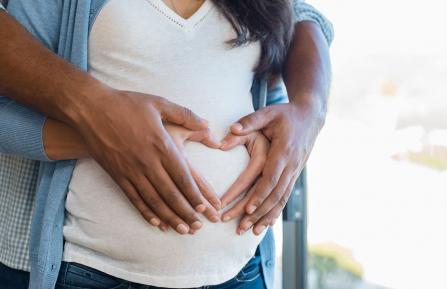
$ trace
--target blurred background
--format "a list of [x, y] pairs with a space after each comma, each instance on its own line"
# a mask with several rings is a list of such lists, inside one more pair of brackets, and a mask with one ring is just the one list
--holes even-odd
[[[447, 27], [446, 2], [433, 0], [415, 1], [308, 0], [333, 22], [335, 29], [335, 40], [331, 49], [333, 68], [333, 80], [329, 112], [326, 124], [315, 146], [307, 167], [307, 237], [308, 243], [307, 282], [309, 289], [443, 289], [447, 288], [445, 263], [447, 257], [447, 38], [444, 31]], [[279, 239], [278, 271], [281, 271], [282, 245]], [[279, 280], [277, 288], [283, 288]]]

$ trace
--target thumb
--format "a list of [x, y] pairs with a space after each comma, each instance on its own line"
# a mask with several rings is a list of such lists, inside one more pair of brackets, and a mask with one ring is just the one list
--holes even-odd
[[204, 129], [206, 130], [196, 131], [190, 131], [189, 136], [188, 134], [187, 140], [191, 141], [200, 142], [205, 145], [211, 148], [215, 148], [216, 149], [221, 147], [221, 142], [213, 135], [209, 129]]
[[238, 120], [236, 123], [232, 124], [230, 128], [231, 132], [237, 135], [246, 135], [256, 131], [261, 130], [269, 124], [273, 117], [269, 111], [271, 110], [268, 108], [263, 108], [244, 117]]
[[204, 119], [200, 117], [193, 112], [187, 108], [168, 101], [166, 101], [161, 108], [160, 112], [163, 121], [167, 121], [184, 127], [191, 130], [202, 130], [208, 128], [208, 122]]

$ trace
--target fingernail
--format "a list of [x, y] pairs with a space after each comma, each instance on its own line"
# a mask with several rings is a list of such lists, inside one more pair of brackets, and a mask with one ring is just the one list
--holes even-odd
[[169, 228], [165, 225], [161, 225], [160, 228], [163, 232], [166, 232], [168, 229]]
[[176, 228], [177, 232], [181, 233], [179, 234], [184, 234], [188, 233], [189, 230], [187, 226], [183, 224], [179, 224]]
[[257, 207], [253, 205], [249, 205], [247, 208], [247, 213], [249, 214], [253, 214], [257, 208]]
[[241, 227], [241, 228], [244, 232], [248, 230], [249, 228], [253, 226], [253, 223], [251, 222], [247, 222], [246, 224]]
[[240, 123], [236, 123], [232, 125], [231, 128], [235, 130], [239, 131], [243, 129], [243, 127]]
[[213, 202], [213, 207], [214, 205], [215, 209], [219, 211], [220, 209], [221, 211], [222, 205], [221, 203], [220, 200], [216, 200]]
[[255, 235], [260, 235], [266, 228], [266, 226], [262, 225], [256, 228], [255, 229], [254, 231]]
[[206, 206], [203, 204], [199, 204], [201, 205], [196, 206], [195, 210], [200, 213], [204, 212], [206, 210]]
[[229, 216], [224, 216], [222, 219], [223, 222], [226, 222], [230, 220], [232, 218]]
[[197, 230], [201, 228], [202, 227], [202, 223], [199, 221], [195, 221], [195, 222], [191, 224], [191, 228], [194, 230]]
[[219, 217], [215, 215], [214, 214], [211, 218], [211, 220], [214, 224], [215, 223], [219, 222]]
[[150, 221], [151, 225], [155, 226], [159, 226], [160, 224], [160, 220], [157, 218], [152, 218]]

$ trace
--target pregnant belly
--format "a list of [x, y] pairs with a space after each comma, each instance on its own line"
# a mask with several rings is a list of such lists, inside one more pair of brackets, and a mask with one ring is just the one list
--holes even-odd
[[[64, 228], [64, 236], [68, 244], [76, 246], [91, 256], [92, 263], [87, 264], [93, 267], [95, 262], [105, 263], [120, 268], [123, 273], [131, 263], [131, 274], [117, 277], [132, 279], [133, 273], [145, 276], [158, 275], [184, 276], [188, 278], [202, 272], [209, 272], [214, 270], [216, 275], [228, 274], [229, 279], [240, 270], [253, 254], [263, 236], [255, 236], [251, 231], [241, 236], [235, 234], [239, 219], [224, 223], [211, 224], [201, 215], [204, 225], [195, 235], [179, 235], [172, 229], [167, 232], [163, 232], [147, 224], [127, 199], [122, 191], [93, 159], [82, 159], [77, 162], [69, 188], [66, 204], [67, 216]], [[199, 170], [214, 188], [220, 198], [248, 164], [249, 156], [245, 147], [241, 146], [227, 152], [208, 148], [198, 143], [186, 143], [186, 150], [188, 158], [194, 167]], [[137, 278], [129, 281], [142, 282], [145, 281]], [[100, 268], [107, 272], [107, 265]], [[216, 260], [223, 265], [216, 266]]]

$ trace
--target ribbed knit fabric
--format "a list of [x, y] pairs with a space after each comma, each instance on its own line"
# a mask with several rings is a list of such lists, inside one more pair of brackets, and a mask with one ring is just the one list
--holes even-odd
[[2, 153], [20, 155], [29, 159], [45, 161], [50, 161], [45, 152], [42, 137], [43, 137], [42, 130], [46, 119], [41, 115], [5, 97], [0, 97], [0, 152]]
[[326, 39], [329, 45], [332, 43], [334, 36], [334, 30], [332, 25], [329, 20], [312, 6], [308, 4], [301, 0], [293, 1], [293, 5], [295, 22], [311, 21], [318, 24], [321, 28]]

